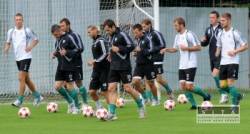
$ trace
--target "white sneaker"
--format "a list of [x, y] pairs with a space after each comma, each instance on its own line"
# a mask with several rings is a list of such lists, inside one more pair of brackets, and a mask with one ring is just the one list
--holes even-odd
[[33, 104], [33, 106], [39, 106], [41, 102], [41, 100], [42, 102], [44, 98], [40, 95], [40, 97], [39, 98], [35, 98]]
[[20, 107], [22, 103], [21, 104], [21, 100], [20, 102], [18, 99], [11, 104], [11, 105], [15, 107]]
[[75, 115], [80, 113], [80, 110], [78, 108], [74, 107], [73, 109], [72, 107], [72, 113], [71, 114]]
[[141, 119], [145, 118], [145, 109], [146, 108], [142, 107], [141, 108], [140, 107], [138, 111], [139, 115], [140, 120]]
[[69, 104], [68, 103], [68, 107], [67, 114], [71, 114], [73, 110], [73, 109], [75, 106], [75, 104], [73, 103]]
[[160, 105], [160, 102], [156, 100], [153, 99], [152, 102], [151, 106], [156, 106]]
[[228, 103], [229, 99], [227, 94], [221, 94], [221, 97], [219, 102], [220, 104], [224, 104]]

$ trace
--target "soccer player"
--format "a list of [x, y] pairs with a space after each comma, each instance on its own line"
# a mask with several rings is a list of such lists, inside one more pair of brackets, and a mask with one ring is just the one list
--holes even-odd
[[156, 75], [153, 62], [151, 58], [152, 58], [153, 46], [152, 41], [143, 33], [143, 29], [141, 25], [139, 24], [135, 24], [132, 29], [133, 29], [133, 33], [138, 43], [134, 51], [136, 52], [135, 57], [136, 55], [136, 65], [133, 76], [133, 83], [135, 87], [135, 89], [141, 93], [142, 94], [144, 93], [144, 89], [141, 87], [141, 83], [144, 78], [145, 76], [146, 78], [146, 82], [149, 86], [154, 97], [155, 98], [157, 98], [157, 89], [155, 85], [154, 80], [156, 77]]
[[130, 37], [125, 33], [121, 31], [120, 30], [116, 25], [113, 20], [107, 19], [104, 23], [104, 29], [109, 36], [111, 48], [110, 55], [110, 70], [108, 79], [109, 81], [108, 89], [109, 103], [109, 115], [107, 119], [108, 120], [113, 120], [117, 119], [116, 114], [116, 106], [115, 104], [117, 99], [117, 95], [116, 91], [118, 82], [122, 81], [124, 90], [131, 95], [137, 104], [138, 109], [139, 113], [139, 118], [144, 118], [145, 114], [144, 106], [138, 92], [132, 88], [130, 83], [131, 83], [132, 78], [131, 73], [130, 52], [134, 50], [134, 45]]
[[88, 61], [88, 65], [93, 67], [89, 89], [89, 91], [90, 95], [95, 102], [96, 106], [96, 109], [98, 109], [102, 108], [102, 106], [99, 100], [98, 90], [101, 89], [101, 94], [105, 97], [107, 102], [108, 102], [107, 92], [108, 84], [107, 80], [108, 76], [110, 63], [109, 62], [107, 58], [109, 45], [108, 41], [99, 34], [99, 31], [97, 27], [93, 25], [89, 25], [87, 29], [88, 34], [93, 40], [93, 45], [91, 46], [92, 48], [93, 59]]
[[[169, 86], [167, 82], [163, 77], [162, 74], [164, 73], [163, 66], [164, 54], [162, 54], [161, 55], [160, 50], [166, 47], [165, 41], [161, 33], [160, 32], [153, 29], [151, 20], [147, 19], [146, 19], [141, 22], [141, 26], [142, 25], [144, 31], [149, 38], [150, 38], [154, 45], [153, 52], [154, 52], [152, 56], [152, 60], [154, 60], [154, 64], [156, 73], [157, 74], [156, 81], [164, 87], [166, 91], [169, 98], [169, 99], [173, 99], [174, 97], [172, 93], [172, 89]], [[161, 103], [158, 101], [152, 101], [152, 106], [158, 105]], [[157, 100], [157, 98], [153, 99], [156, 100]]]
[[36, 92], [36, 88], [33, 82], [30, 78], [29, 71], [30, 66], [32, 57], [32, 53], [31, 52], [34, 47], [39, 43], [38, 38], [36, 34], [29, 28], [24, 26], [24, 22], [22, 13], [17, 13], [15, 16], [15, 27], [8, 30], [7, 39], [4, 50], [4, 53], [7, 54], [9, 49], [10, 49], [11, 44], [13, 45], [15, 56], [16, 62], [19, 72], [18, 71], [19, 87], [19, 92], [17, 100], [12, 103], [12, 106], [20, 107], [22, 104], [24, 100], [24, 94], [26, 86], [26, 84], [31, 91], [33, 96], [34, 96], [34, 100], [33, 104], [36, 106], [39, 105], [43, 98], [37, 90]]
[[240, 100], [242, 99], [242, 95], [239, 93], [234, 85], [235, 81], [238, 79], [239, 59], [240, 61], [239, 53], [243, 52], [243, 51], [247, 50], [248, 46], [246, 41], [243, 38], [238, 30], [234, 29], [231, 25], [231, 14], [229, 13], [226, 13], [222, 14], [220, 22], [223, 29], [218, 35], [216, 57], [217, 55], [218, 58], [221, 53], [220, 70], [220, 75], [219, 73], [220, 81], [220, 87], [227, 92], [232, 96], [232, 103], [234, 106], [239, 105]]
[[[82, 61], [82, 57], [81, 55], [84, 50], [84, 46], [83, 45], [82, 40], [79, 34], [73, 31], [70, 26], [70, 22], [69, 19], [65, 18], [64, 18], [60, 20], [60, 26], [62, 30], [63, 31], [69, 34], [69, 36], [73, 41], [73, 42], [77, 47], [76, 52], [77, 50], [76, 63], [76, 68], [77, 68], [75, 72], [76, 80], [75, 82], [77, 86], [79, 89], [80, 94], [82, 97], [83, 101], [83, 105], [87, 105], [87, 91], [85, 87], [84, 87], [82, 82], [83, 78], [83, 72]], [[77, 104], [78, 106], [79, 108], [79, 104]]]
[[205, 34], [201, 42], [201, 46], [205, 47], [209, 45], [209, 50], [210, 64], [212, 75], [215, 81], [216, 85], [216, 86], [219, 90], [219, 92], [221, 95], [221, 97], [219, 103], [222, 104], [227, 103], [228, 101], [228, 97], [226, 92], [220, 88], [219, 76], [220, 62], [220, 56], [218, 57], [215, 56], [217, 39], [218, 34], [222, 29], [222, 28], [219, 22], [219, 13], [216, 11], [211, 11], [209, 15], [210, 22], [210, 26], [206, 29]]
[[[68, 34], [62, 31], [59, 25], [56, 24], [51, 27], [51, 32], [56, 39], [55, 48], [55, 50], [52, 55], [52, 59], [57, 58], [58, 62], [57, 71], [56, 70], [55, 81], [55, 88], [59, 93], [61, 95], [65, 98], [69, 105], [70, 112], [69, 110], [68, 113], [77, 114], [78, 114], [78, 111], [77, 106], [75, 102], [78, 102], [78, 98], [76, 89], [74, 89], [75, 74], [76, 69], [77, 69], [75, 65], [77, 61], [76, 59], [77, 51], [75, 51], [76, 47], [72, 40], [71, 39]], [[67, 92], [65, 88], [63, 88], [64, 84], [64, 82], [66, 82], [66, 86], [68, 91]]]
[[174, 53], [178, 51], [178, 48], [180, 52], [179, 71], [179, 77], [180, 89], [185, 90], [185, 94], [192, 106], [190, 109], [196, 109], [197, 107], [196, 103], [192, 94], [192, 92], [201, 96], [202, 96], [204, 101], [207, 101], [211, 99], [210, 95], [206, 93], [199, 87], [195, 85], [194, 86], [194, 82], [197, 66], [197, 51], [200, 51], [201, 49], [200, 43], [197, 37], [194, 33], [190, 31], [185, 28], [185, 21], [182, 17], [177, 17], [174, 21], [174, 25], [175, 29], [178, 33], [175, 37], [174, 45], [173, 48], [166, 48], [161, 50], [161, 53], [167, 52]]

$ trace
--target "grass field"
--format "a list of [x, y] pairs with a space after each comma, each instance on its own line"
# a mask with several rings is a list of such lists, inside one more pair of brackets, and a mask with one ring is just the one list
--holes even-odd
[[[107, 122], [100, 121], [95, 118], [86, 118], [81, 115], [70, 115], [66, 114], [66, 108], [67, 108], [65, 103], [59, 103], [60, 109], [58, 113], [46, 113], [46, 104], [42, 104], [40, 107], [36, 108], [28, 104], [24, 105], [31, 109], [32, 113], [31, 117], [27, 119], [20, 119], [17, 115], [18, 109], [6, 104], [0, 104], [0, 134], [216, 134], [250, 134], [250, 103], [249, 92], [245, 97], [241, 104], [241, 124], [196, 124], [196, 111], [192, 111], [188, 110], [190, 106], [189, 104], [181, 105], [177, 105], [174, 111], [165, 111], [162, 106], [154, 107], [147, 106], [147, 118], [143, 119], [138, 119], [136, 108], [134, 103], [129, 103], [123, 108], [118, 109], [118, 115], [119, 119], [117, 121]], [[218, 95], [213, 96], [213, 103], [216, 104], [218, 103]], [[195, 96], [200, 103], [201, 101], [198, 96]]]

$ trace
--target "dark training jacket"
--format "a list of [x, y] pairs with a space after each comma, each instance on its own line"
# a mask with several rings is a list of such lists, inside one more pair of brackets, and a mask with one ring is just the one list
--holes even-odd
[[136, 64], [139, 65], [153, 64], [152, 57], [153, 48], [153, 44], [151, 40], [145, 35], [143, 35], [139, 40], [138, 38], [138, 42], [137, 46], [140, 47], [141, 51], [137, 52], [136, 55]]
[[127, 34], [123, 32], [117, 27], [116, 30], [111, 36], [109, 40], [111, 46], [115, 46], [119, 48], [119, 52], [116, 53], [111, 50], [110, 54], [111, 58], [110, 69], [113, 70], [129, 70], [131, 69], [130, 56], [131, 50], [132, 52], [135, 47], [134, 44], [132, 40]]
[[83, 62], [82, 61], [82, 57], [81, 53], [82, 54], [84, 50], [84, 46], [81, 38], [79, 34], [71, 30], [68, 32], [69, 36], [76, 47], [77, 49], [76, 64], [77, 67], [82, 67]]
[[201, 46], [205, 47], [209, 45], [209, 52], [210, 60], [213, 60], [217, 58], [215, 55], [217, 46], [216, 47], [217, 42], [217, 38], [218, 34], [222, 29], [221, 25], [220, 24], [215, 28], [217, 29], [213, 30], [213, 26], [211, 24], [207, 29], [206, 27], [205, 36], [207, 40], [206, 41], [202, 41], [201, 44]]
[[153, 45], [153, 49], [152, 60], [155, 62], [163, 62], [164, 58], [164, 55], [162, 54], [160, 54], [160, 50], [166, 47], [166, 43], [163, 37], [163, 36], [160, 32], [155, 30], [151, 28], [150, 30], [146, 32], [146, 34], [152, 42], [154, 46]]
[[94, 39], [93, 38], [92, 52], [93, 58], [95, 61], [94, 65], [94, 69], [101, 70], [105, 69], [109, 69], [109, 64], [110, 64], [108, 60], [107, 59], [109, 48], [109, 43], [106, 39], [99, 35]]
[[[76, 59], [78, 51], [76, 47], [68, 35], [68, 34], [64, 33], [66, 34], [62, 35], [59, 39], [58, 38], [55, 44], [56, 53], [55, 56], [56, 56], [58, 60], [58, 64], [57, 69], [67, 71], [75, 71], [76, 69]], [[65, 56], [61, 56], [59, 52], [59, 51], [64, 48], [66, 50], [66, 54]]]

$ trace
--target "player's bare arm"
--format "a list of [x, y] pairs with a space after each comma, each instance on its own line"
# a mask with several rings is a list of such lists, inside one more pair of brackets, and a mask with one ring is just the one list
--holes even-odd
[[184, 45], [180, 45], [180, 49], [183, 51], [190, 51], [188, 52], [200, 51], [201, 50], [201, 46], [200, 45], [196, 45], [191, 47], [188, 47]]
[[26, 52], [30, 52], [35, 46], [38, 46], [36, 45], [40, 42], [37, 40], [33, 40], [30, 45], [29, 44], [25, 50]]
[[238, 48], [234, 50], [228, 52], [228, 54], [229, 56], [233, 57], [237, 54], [243, 52], [248, 49], [248, 45], [246, 44], [244, 45], [242, 45]]

